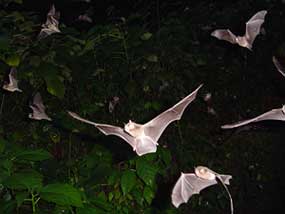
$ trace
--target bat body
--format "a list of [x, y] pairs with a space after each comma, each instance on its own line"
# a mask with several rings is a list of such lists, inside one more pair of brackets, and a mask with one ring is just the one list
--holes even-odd
[[261, 25], [263, 24], [265, 16], [266, 16], [267, 12], [266, 10], [264, 10], [257, 12], [246, 24], [246, 31], [244, 36], [237, 36], [232, 33], [229, 29], [218, 29], [212, 32], [211, 35], [221, 40], [225, 40], [233, 44], [237, 44], [250, 50], [252, 49], [252, 45], [256, 37], [260, 32]]
[[53, 4], [50, 10], [47, 15], [47, 19], [45, 24], [42, 25], [42, 28], [39, 34], [38, 38], [41, 39], [46, 37], [54, 33], [59, 33], [61, 32], [58, 27], [59, 23], [60, 14], [58, 11], [57, 13]]
[[273, 109], [258, 116], [257, 117], [246, 120], [241, 121], [231, 124], [229, 124], [221, 126], [222, 129], [227, 129], [236, 128], [241, 126], [246, 125], [253, 122], [257, 122], [265, 120], [278, 120], [285, 121], [285, 106], [284, 104], [282, 108], [274, 109]]
[[44, 107], [43, 102], [40, 93], [36, 93], [33, 99], [33, 102], [30, 106], [30, 107], [33, 111], [33, 112], [29, 114], [29, 118], [37, 120], [47, 120], [51, 121], [52, 120], [45, 112], [45, 105]]
[[16, 68], [11, 68], [9, 75], [9, 83], [7, 82], [4, 83], [3, 88], [3, 89], [8, 91], [13, 92], [17, 91], [22, 92], [22, 90], [18, 88], [18, 82], [16, 78], [16, 74], [17, 72]]
[[272, 60], [276, 68], [281, 74], [284, 78], [285, 76], [285, 65], [280, 62], [274, 55], [272, 58]]
[[158, 143], [157, 142], [163, 132], [168, 125], [172, 122], [176, 120], [180, 120], [185, 109], [196, 97], [198, 91], [202, 86], [201, 84], [196, 90], [172, 107], [162, 113], [150, 121], [144, 124], [138, 124], [130, 120], [123, 128], [115, 126], [104, 124], [95, 123], [91, 121], [82, 118], [73, 112], [68, 112], [72, 117], [86, 123], [92, 124], [93, 125], [106, 135], [115, 135], [125, 140], [133, 149], [140, 156], [145, 154], [150, 153], [156, 152]]
[[180, 177], [173, 188], [171, 197], [172, 199], [172, 204], [177, 208], [183, 203], [187, 203], [191, 196], [195, 194], [199, 194], [201, 190], [213, 185], [218, 184], [218, 180], [221, 182], [226, 189], [230, 199], [231, 203], [231, 213], [233, 213], [233, 205], [231, 196], [226, 186], [224, 185], [230, 185], [229, 180], [233, 177], [230, 175], [225, 175], [219, 174], [206, 167], [202, 166], [199, 166], [195, 168], [195, 173], [181, 173]]

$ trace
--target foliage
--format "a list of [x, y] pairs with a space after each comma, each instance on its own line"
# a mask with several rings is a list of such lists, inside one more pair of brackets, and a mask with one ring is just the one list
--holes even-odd
[[[284, 15], [280, 12], [285, 5], [278, 1], [189, 1], [148, 1], [126, 2], [122, 5], [115, 1], [95, 5], [95, 1], [57, 1], [55, 7], [61, 12], [60, 27], [61, 32], [40, 40], [37, 37], [51, 4], [32, 1], [2, 0], [0, 12], [0, 78], [5, 80], [11, 67], [16, 67], [20, 87], [24, 93], [2, 91], [0, 113], [0, 213], [77, 213], [81, 214], [184, 213], [221, 213], [228, 209], [228, 200], [219, 187], [214, 187], [192, 198], [190, 202], [176, 210], [171, 204], [170, 197], [172, 188], [181, 171], [190, 173], [196, 165], [208, 166], [218, 172], [232, 174], [233, 180], [230, 190], [238, 213], [256, 212], [261, 213], [279, 205], [274, 198], [265, 195], [272, 192], [273, 182], [281, 179], [282, 166], [271, 164], [282, 160], [282, 149], [275, 149], [283, 145], [280, 139], [281, 127], [274, 132], [269, 123], [261, 126], [262, 132], [221, 132], [218, 126], [238, 119], [253, 116], [282, 104], [285, 90], [280, 76], [271, 63], [271, 53], [284, 55], [284, 30], [280, 30], [280, 26], [284, 26]], [[182, 119], [168, 127], [160, 139], [157, 153], [137, 157], [129, 146], [117, 137], [105, 136], [93, 127], [76, 121], [69, 117], [66, 111], [71, 110], [91, 120], [122, 126], [129, 118], [142, 124], [170, 106], [196, 88], [200, 83], [204, 83], [201, 94], [185, 112]], [[266, 8], [270, 11], [265, 23], [266, 34], [257, 38], [253, 52], [211, 38], [210, 33], [214, 28], [232, 26], [234, 32], [241, 32], [247, 19], [258, 10]], [[46, 109], [53, 121], [33, 121], [28, 118], [29, 109], [28, 104], [37, 91], [41, 92]], [[77, 17], [86, 11], [81, 9], [95, 9], [92, 24], [78, 21]], [[213, 95], [212, 105], [217, 115], [207, 114], [207, 106], [201, 99], [207, 92]], [[116, 96], [120, 99], [113, 112], [108, 111], [109, 102]]]

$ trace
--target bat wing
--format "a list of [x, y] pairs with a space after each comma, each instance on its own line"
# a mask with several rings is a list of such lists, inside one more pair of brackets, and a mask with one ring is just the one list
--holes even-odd
[[176, 183], [173, 189], [171, 197], [172, 199], [172, 204], [177, 208], [182, 203], [186, 203], [193, 194], [199, 194], [201, 190], [212, 185], [218, 184], [217, 183], [216, 179], [212, 180], [203, 179], [198, 177], [193, 173], [187, 174], [181, 173], [180, 177]]
[[9, 74], [9, 78], [10, 84], [16, 87], [17, 87], [16, 72], [17, 72], [16, 68], [11, 68], [11, 70]]
[[214, 31], [211, 34], [211, 36], [213, 36], [220, 40], [225, 40], [233, 44], [236, 44], [236, 36], [228, 29], [218, 29]]
[[162, 133], [168, 125], [172, 122], [176, 120], [180, 120], [185, 109], [191, 102], [195, 99], [199, 89], [202, 87], [202, 83], [198, 88], [189, 95], [176, 104], [172, 107], [162, 113], [144, 125], [144, 131], [145, 135], [150, 137], [153, 141], [157, 142]]
[[285, 106], [282, 107], [284, 108], [275, 109], [273, 109], [258, 116], [254, 118], [242, 121], [237, 122], [232, 124], [229, 124], [221, 126], [222, 129], [229, 129], [238, 127], [254, 122], [258, 122], [264, 120], [278, 120], [285, 121], [285, 113], [284, 109]]
[[136, 143], [135, 138], [126, 133], [121, 127], [114, 126], [106, 124], [95, 123], [91, 121], [85, 119], [76, 114], [76, 113], [68, 111], [68, 114], [72, 117], [83, 122], [93, 125], [100, 130], [103, 134], [108, 135], [115, 135], [123, 139], [124, 140], [134, 148], [132, 149], [135, 149]]
[[36, 106], [39, 112], [45, 112], [45, 106], [43, 104], [42, 98], [39, 92], [37, 92], [34, 97], [33, 100], [33, 105]]
[[246, 31], [245, 36], [249, 44], [252, 45], [256, 37], [260, 32], [261, 25], [264, 23], [264, 19], [266, 14], [267, 14], [267, 11], [263, 10], [255, 14], [246, 24]]
[[285, 69], [284, 65], [282, 65], [278, 59], [274, 56], [273, 55], [272, 60], [273, 62], [278, 71], [285, 77]]

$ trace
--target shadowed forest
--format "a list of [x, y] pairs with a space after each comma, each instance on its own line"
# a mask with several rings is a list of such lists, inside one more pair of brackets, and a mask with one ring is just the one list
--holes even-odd
[[[180, 213], [219, 214], [230, 213], [229, 197], [222, 185], [213, 185], [194, 195], [185, 203], [176, 208], [171, 201], [172, 190], [181, 173], [193, 173], [196, 166], [205, 166], [218, 173], [232, 175], [228, 188], [232, 196], [235, 214], [265, 214], [277, 212], [285, 208], [283, 195], [285, 191], [284, 176], [285, 128], [284, 119], [262, 121], [231, 129], [221, 129], [222, 125], [229, 124], [255, 117], [273, 109], [281, 108], [285, 98], [285, 78], [274, 65], [271, 57], [276, 56], [285, 64], [285, 0], [256, 0], [220, 1], [208, 0], [194, 1], [172, 0], [167, 1], [157, 0], [120, 1], [70, 0], [49, 1], [45, 0], [0, 0], [0, 78], [1, 82], [0, 105], [0, 213], [11, 214], [60, 214], [176, 214]], [[97, 123], [114, 125], [122, 127], [130, 120], [143, 125], [177, 103], [196, 89], [201, 84], [203, 84], [196, 97], [185, 110], [180, 120], [170, 123], [157, 142], [157, 151], [140, 156], [123, 139], [113, 135], [107, 136], [94, 126], [79, 121], [69, 116], [68, 111], [75, 112], [82, 117]], [[244, 36], [247, 21], [262, 9], [267, 12], [259, 34], [253, 43], [252, 50], [216, 38], [210, 34], [217, 29], [230, 29], [235, 35]], [[35, 97], [40, 97], [42, 112], [36, 114]], [[56, 12], [50, 15], [53, 4]]]

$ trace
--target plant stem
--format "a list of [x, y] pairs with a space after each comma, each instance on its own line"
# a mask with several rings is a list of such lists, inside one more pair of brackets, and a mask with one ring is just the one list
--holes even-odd
[[[68, 147], [68, 163], [72, 162], [71, 161], [71, 155], [72, 149], [72, 145], [71, 140], [72, 134], [71, 132], [69, 136]], [[70, 165], [69, 163], [68, 170], [68, 177], [70, 181], [71, 178], [71, 170]]]

